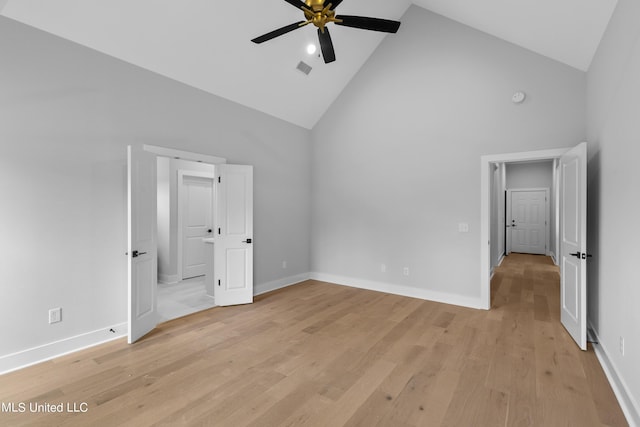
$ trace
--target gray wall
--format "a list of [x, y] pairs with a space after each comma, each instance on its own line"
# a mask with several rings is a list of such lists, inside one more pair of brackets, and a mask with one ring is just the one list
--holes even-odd
[[511, 163], [506, 164], [506, 185], [508, 189], [529, 188], [548, 188], [551, 192], [553, 189], [553, 161], [545, 161], [541, 162]]
[[[0, 194], [3, 202], [0, 211], [0, 269], [2, 273], [0, 307], [0, 356], [69, 337], [126, 322], [126, 145], [133, 143], [145, 143], [228, 158], [229, 163], [254, 165], [255, 284], [309, 272], [310, 140], [309, 131], [186, 86], [80, 46], [0, 17]], [[63, 307], [62, 323], [48, 325], [48, 308]], [[286, 271], [281, 267], [283, 259], [289, 263]]]
[[[313, 130], [312, 227], [312, 270], [320, 274], [364, 279], [393, 287], [398, 285], [473, 299], [479, 299], [480, 155], [495, 154], [573, 146], [585, 139], [585, 73], [535, 54], [412, 5], [403, 17], [399, 34], [387, 37]], [[510, 98], [516, 90], [524, 90], [529, 96], [522, 105], [514, 105]], [[458, 233], [459, 222], [470, 223], [470, 233]], [[403, 276], [402, 268], [410, 267], [411, 276]], [[381, 273], [380, 263], [388, 265], [387, 273]]]
[[[588, 210], [588, 249], [593, 255], [588, 264], [588, 288], [589, 320], [614, 370], [623, 380], [632, 402], [625, 402], [635, 408], [635, 423], [640, 426], [640, 370], [637, 365], [640, 358], [640, 311], [637, 306], [640, 301], [640, 271], [636, 265], [640, 255], [640, 248], [634, 238], [640, 235], [640, 193], [638, 189], [640, 170], [637, 163], [640, 156], [640, 27], [637, 20], [640, 15], [640, 2], [633, 0], [620, 0], [588, 73], [588, 134], [590, 157], [588, 168], [589, 177]], [[620, 353], [620, 336], [625, 339], [625, 355]]]

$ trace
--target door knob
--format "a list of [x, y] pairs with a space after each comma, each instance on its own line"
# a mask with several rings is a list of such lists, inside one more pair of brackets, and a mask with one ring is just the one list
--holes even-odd
[[207, 231], [208, 233], [212, 233], [212, 229], [208, 229]]
[[574, 256], [578, 258], [579, 260], [581, 257], [581, 252], [578, 252], [574, 253], [570, 253], [571, 256]]
[[135, 250], [133, 251], [132, 252], [132, 257], [134, 258], [140, 256], [138, 255], [143, 255], [148, 253], [146, 252], [140, 252], [136, 250]]
[[250, 238], [249, 238], [244, 241], [242, 242], [245, 243], [252, 243], [252, 239]]

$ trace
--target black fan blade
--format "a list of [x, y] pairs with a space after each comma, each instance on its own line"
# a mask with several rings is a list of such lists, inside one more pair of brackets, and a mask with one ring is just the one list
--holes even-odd
[[275, 30], [253, 39], [251, 41], [257, 44], [262, 43], [269, 40], [297, 29], [301, 27], [301, 24], [305, 24], [305, 21], [299, 21], [301, 22], [294, 23]]
[[324, 31], [318, 28], [318, 35], [322, 53], [325, 63], [329, 63], [336, 60], [335, 53], [332, 41], [328, 30], [325, 26]]
[[325, 5], [329, 3], [333, 4], [332, 5], [331, 10], [335, 10], [338, 5], [344, 0], [325, 0]]
[[299, 9], [301, 9], [304, 5], [306, 8], [306, 4], [303, 2], [299, 0], [284, 0], [288, 3]]
[[335, 22], [336, 25], [340, 25], [350, 27], [368, 30], [392, 33], [397, 33], [401, 22], [376, 18], [345, 15], [336, 15], [335, 19], [342, 20], [342, 22]]

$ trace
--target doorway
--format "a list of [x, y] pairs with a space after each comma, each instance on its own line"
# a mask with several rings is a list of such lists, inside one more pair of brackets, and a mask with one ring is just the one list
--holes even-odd
[[[505, 164], [544, 161], [555, 161], [568, 151], [568, 148], [556, 149], [482, 156], [481, 161], [481, 218], [480, 241], [481, 265], [480, 307], [489, 310], [491, 306], [491, 299], [490, 280], [493, 267], [499, 257], [492, 258], [492, 249], [494, 254], [499, 243], [494, 236], [496, 227], [505, 227], [507, 224], [492, 224], [492, 211], [495, 212], [495, 200], [501, 199], [495, 196], [496, 191], [491, 192], [498, 175], [496, 171], [505, 168]], [[554, 182], [557, 182], [557, 174], [554, 167]], [[501, 190], [503, 195], [506, 190], [506, 182]], [[506, 198], [502, 197], [503, 202], [506, 206]], [[506, 176], [503, 171], [502, 175], [506, 181]], [[553, 212], [556, 217], [558, 212]]]
[[213, 237], [214, 211], [214, 187], [215, 165], [164, 156], [157, 156], [157, 194], [158, 264], [158, 321], [162, 322], [204, 310], [215, 306], [213, 289], [207, 289], [205, 274], [213, 274], [213, 256], [207, 256], [207, 246], [202, 239]]
[[194, 160], [215, 165], [214, 196], [214, 222], [215, 238], [203, 238], [209, 248], [207, 256], [213, 260], [213, 272], [209, 266], [204, 277], [206, 287], [215, 297], [215, 303], [219, 306], [253, 303], [253, 167], [249, 165], [228, 165], [225, 159], [148, 145], [136, 144], [127, 148], [127, 216], [128, 341], [133, 343], [155, 328], [158, 322], [157, 280], [158, 276], [158, 246], [157, 207], [158, 193], [157, 160], [159, 156], [177, 159]]
[[586, 262], [587, 257], [586, 224], [586, 181], [587, 143], [583, 142], [573, 148], [481, 156], [481, 228], [480, 232], [481, 256], [481, 280], [480, 299], [481, 307], [487, 310], [491, 308], [490, 268], [491, 264], [490, 254], [492, 246], [491, 233], [491, 182], [495, 175], [494, 170], [496, 164], [545, 160], [553, 160], [557, 166], [553, 184], [557, 195], [554, 212], [560, 232], [556, 233], [559, 241], [558, 256], [561, 278], [561, 302], [560, 307], [562, 324], [582, 350], [586, 349]]
[[528, 254], [547, 255], [549, 244], [549, 188], [531, 188], [527, 189], [508, 189], [506, 206], [508, 219], [506, 224], [507, 238], [506, 254], [513, 252]]
[[177, 235], [178, 249], [177, 253], [178, 261], [178, 270], [181, 274], [182, 280], [203, 276], [207, 273], [207, 260], [204, 239], [213, 237], [213, 230], [214, 196], [213, 191], [214, 171], [212, 167], [211, 173], [182, 170], [178, 170], [178, 214]]

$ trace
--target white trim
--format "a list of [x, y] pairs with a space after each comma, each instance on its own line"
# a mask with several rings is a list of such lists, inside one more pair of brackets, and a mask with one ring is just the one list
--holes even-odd
[[[212, 185], [211, 216], [211, 221], [210, 225], [213, 230], [215, 223], [215, 184], [215, 165], [214, 168], [214, 172], [196, 171], [185, 169], [177, 169], [177, 183], [176, 187], [177, 197], [177, 276], [179, 281], [184, 280], [183, 263], [183, 237], [184, 197], [184, 177], [193, 177], [211, 179]], [[208, 261], [213, 262], [213, 260]]]
[[143, 147], [144, 150], [155, 154], [161, 156], [177, 159], [187, 160], [204, 163], [217, 164], [223, 164], [227, 162], [226, 158], [219, 157], [197, 153], [196, 153], [158, 146], [144, 144]]
[[122, 338], [127, 336], [127, 322], [123, 323], [57, 341], [10, 354], [0, 357], [0, 375], [31, 366], [55, 358], [117, 339]]
[[166, 285], [175, 284], [179, 282], [179, 277], [177, 274], [173, 275], [163, 274], [158, 274], [158, 283]]
[[365, 279], [361, 279], [334, 275], [317, 272], [311, 272], [310, 279], [327, 282], [339, 285], [381, 292], [442, 303], [477, 309], [482, 309], [481, 299], [477, 298], [471, 298], [458, 295], [416, 288], [408, 286], [373, 281]]
[[259, 295], [276, 290], [300, 283], [310, 279], [310, 273], [303, 273], [297, 275], [285, 277], [283, 278], [255, 285], [254, 288], [254, 296]]
[[[127, 336], [127, 322], [75, 336], [0, 357], [0, 375], [21, 369], [59, 357]], [[254, 295], [258, 295], [300, 283], [309, 279], [309, 273], [304, 273], [259, 284], [254, 288]], [[112, 328], [116, 333], [110, 331]], [[209, 298], [215, 299], [211, 295]]]
[[505, 255], [503, 252], [500, 256], [498, 261], [495, 266], [491, 267], [491, 274], [490, 278], [491, 280], [494, 276], [495, 272], [495, 268], [499, 267], [502, 263], [504, 261]]
[[560, 196], [559, 169], [560, 165], [559, 158], [553, 159], [553, 167], [552, 184], [554, 187], [552, 193], [554, 197], [554, 210], [553, 214], [554, 218], [554, 228], [551, 232], [551, 235], [554, 236], [554, 263], [558, 266], [558, 256], [560, 252], [560, 232], [559, 228], [560, 220]]
[[611, 386], [625, 416], [627, 421], [631, 427], [640, 427], [640, 405], [635, 401], [626, 384], [623, 377], [619, 375], [613, 360], [609, 358], [607, 349], [601, 344], [597, 334], [590, 323], [588, 330], [592, 333], [592, 338], [595, 342], [592, 345], [597, 358]]
[[491, 261], [490, 238], [491, 205], [490, 194], [490, 166], [492, 163], [515, 162], [524, 162], [538, 160], [550, 160], [558, 158], [571, 148], [554, 149], [515, 153], [488, 155], [484, 155], [480, 157], [481, 167], [481, 175], [480, 180], [481, 190], [481, 212], [480, 237], [480, 307], [487, 310], [490, 309], [490, 271]]

